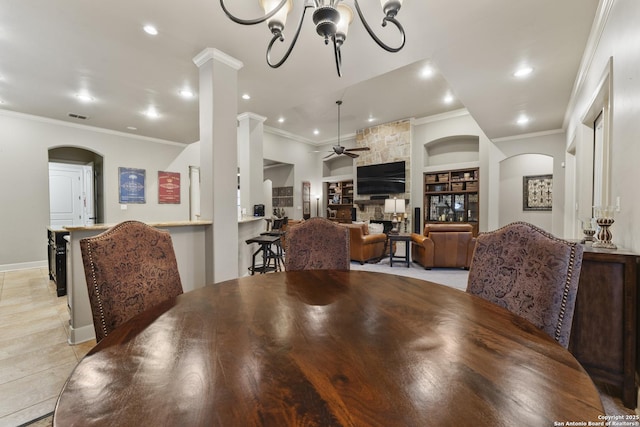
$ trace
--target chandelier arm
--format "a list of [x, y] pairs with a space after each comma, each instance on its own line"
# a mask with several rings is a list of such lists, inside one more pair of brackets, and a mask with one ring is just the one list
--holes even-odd
[[281, 0], [277, 7], [262, 17], [254, 19], [245, 20], [245, 19], [238, 18], [231, 14], [224, 4], [224, 0], [220, 0], [220, 4], [222, 9], [228, 18], [235, 22], [239, 24], [246, 25], [253, 25], [261, 23], [272, 17], [281, 10], [288, 0]]
[[401, 24], [394, 17], [390, 16], [384, 16], [382, 23], [382, 27], [386, 26], [387, 22], [390, 22], [396, 26], [400, 33], [401, 37], [401, 43], [399, 47], [391, 47], [387, 45], [381, 40], [377, 36], [373, 31], [366, 20], [359, 6], [358, 0], [355, 0], [355, 4], [356, 10], [366, 30], [370, 36], [380, 47], [389, 52], [398, 52], [404, 47], [405, 43], [405, 33], [403, 28]]
[[[341, 64], [341, 45], [340, 45], [336, 42], [335, 35], [333, 38], [334, 51], [337, 73], [339, 77], [342, 77]], [[339, 129], [338, 131], [338, 145], [339, 143]], [[340, 120], [340, 114], [337, 119]], [[339, 123], [338, 126], [339, 128]]]
[[290, 54], [295, 46], [300, 33], [306, 12], [307, 8], [314, 7], [310, 5], [305, 5], [295, 33], [292, 39], [292, 41], [289, 47], [280, 61], [274, 64], [271, 61], [271, 51], [272, 47], [276, 40], [284, 41], [284, 37], [280, 31], [276, 32], [270, 42], [267, 49], [266, 56], [266, 60], [269, 66], [273, 68], [277, 68], [281, 66], [288, 58]]

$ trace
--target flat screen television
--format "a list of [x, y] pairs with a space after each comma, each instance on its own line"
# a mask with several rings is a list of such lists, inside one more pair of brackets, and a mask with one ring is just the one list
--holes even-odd
[[392, 194], [405, 192], [405, 161], [397, 161], [397, 162], [360, 166], [357, 169], [357, 193], [361, 195], [372, 194]]

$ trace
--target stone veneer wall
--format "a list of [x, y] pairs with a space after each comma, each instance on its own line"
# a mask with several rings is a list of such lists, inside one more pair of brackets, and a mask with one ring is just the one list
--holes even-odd
[[[405, 161], [406, 188], [404, 193], [388, 195], [392, 197], [403, 198], [408, 201], [406, 205], [406, 214], [408, 221], [407, 231], [411, 232], [412, 209], [410, 200], [411, 184], [411, 124], [410, 120], [402, 120], [360, 130], [356, 134], [356, 146], [361, 147], [369, 147], [370, 151], [357, 152], [361, 155], [356, 160], [356, 166], [361, 166], [399, 161]], [[363, 210], [357, 208], [357, 219], [362, 222], [376, 217], [376, 208], [381, 209], [386, 220], [391, 220], [390, 214], [384, 214], [384, 204], [379, 205], [366, 205]], [[369, 199], [368, 195], [361, 196], [356, 193], [354, 200]], [[404, 227], [400, 229], [404, 231]]]

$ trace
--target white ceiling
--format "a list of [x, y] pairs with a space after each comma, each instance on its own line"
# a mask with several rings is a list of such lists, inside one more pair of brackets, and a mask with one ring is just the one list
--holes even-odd
[[[466, 107], [490, 139], [561, 128], [599, 0], [406, 0], [398, 16], [407, 33], [406, 47], [399, 53], [388, 53], [372, 42], [356, 15], [343, 49], [343, 78], [337, 77], [332, 51], [315, 32], [308, 12], [301, 36], [288, 61], [279, 69], [270, 69], [265, 62], [265, 51], [270, 35], [265, 23], [250, 27], [237, 25], [224, 16], [218, 0], [121, 0], [99, 1], [73, 0], [1, 1], [0, 7], [0, 109], [18, 112], [187, 144], [199, 140], [197, 98], [186, 100], [179, 96], [180, 89], [189, 88], [197, 93], [198, 71], [192, 60], [203, 48], [214, 47], [245, 63], [239, 74], [238, 113], [251, 112], [268, 118], [265, 124], [317, 144], [335, 139], [337, 131], [336, 99], [343, 99], [341, 133], [348, 134], [373, 125], [366, 120], [371, 116], [379, 123], [412, 117], [419, 118]], [[258, 0], [227, 0], [229, 9], [246, 18], [259, 16]], [[361, 1], [361, 6], [372, 27], [378, 31], [382, 15], [378, 1]], [[291, 36], [304, 2], [296, 0], [284, 34]], [[510, 74], [521, 64], [530, 64], [535, 70], [529, 79], [519, 81]], [[437, 71], [431, 79], [420, 79], [420, 70], [429, 64]], [[94, 97], [94, 102], [82, 103], [74, 95], [84, 89]], [[380, 33], [389, 44], [397, 43], [391, 25]], [[161, 116], [153, 121], [142, 114], [152, 104]], [[142, 32], [142, 26], [151, 23], [160, 31], [155, 37]], [[526, 127], [515, 123], [521, 113], [531, 117]], [[441, 100], [449, 90], [457, 100], [447, 105]], [[88, 116], [87, 120], [70, 119], [68, 112]], [[247, 102], [239, 97], [246, 92], [253, 97]], [[283, 124], [276, 122], [280, 116], [286, 117]]]

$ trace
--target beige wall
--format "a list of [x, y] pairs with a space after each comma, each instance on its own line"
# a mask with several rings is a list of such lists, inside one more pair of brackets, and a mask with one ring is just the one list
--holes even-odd
[[[640, 253], [640, 200], [637, 181], [640, 146], [638, 140], [640, 132], [640, 55], [638, 48], [640, 41], [640, 2], [633, 0], [602, 1], [604, 20], [601, 35], [593, 38], [593, 54], [584, 61], [588, 66], [585, 73], [580, 77], [576, 95], [568, 116], [566, 147], [576, 150], [574, 176], [567, 179], [569, 183], [578, 183], [586, 179], [589, 172], [588, 157], [580, 153], [581, 147], [588, 147], [588, 140], [590, 133], [585, 131], [582, 121], [587, 114], [601, 83], [611, 59], [611, 76], [612, 90], [610, 94], [612, 109], [612, 120], [609, 134], [611, 138], [610, 183], [610, 203], [615, 203], [616, 198], [620, 198], [620, 212], [615, 212], [615, 223], [611, 228], [614, 244]], [[575, 201], [582, 212], [588, 211], [590, 202], [586, 192], [575, 191]], [[577, 216], [575, 212], [568, 212], [568, 217], [572, 220]]]
[[[188, 195], [188, 165], [199, 165], [199, 151], [190, 146], [132, 137], [112, 132], [107, 132], [86, 126], [68, 125], [61, 122], [8, 112], [0, 111], [0, 234], [2, 241], [0, 248], [0, 269], [4, 270], [39, 266], [46, 262], [47, 256], [46, 228], [49, 223], [48, 152], [50, 148], [65, 146], [79, 147], [96, 152], [104, 157], [104, 187], [105, 223], [116, 223], [124, 220], [135, 219], [151, 222], [189, 220]], [[146, 170], [146, 204], [127, 204], [127, 210], [121, 210], [118, 198], [118, 167], [132, 167]], [[180, 172], [182, 180], [181, 203], [177, 205], [161, 205], [157, 203], [157, 171]]]

